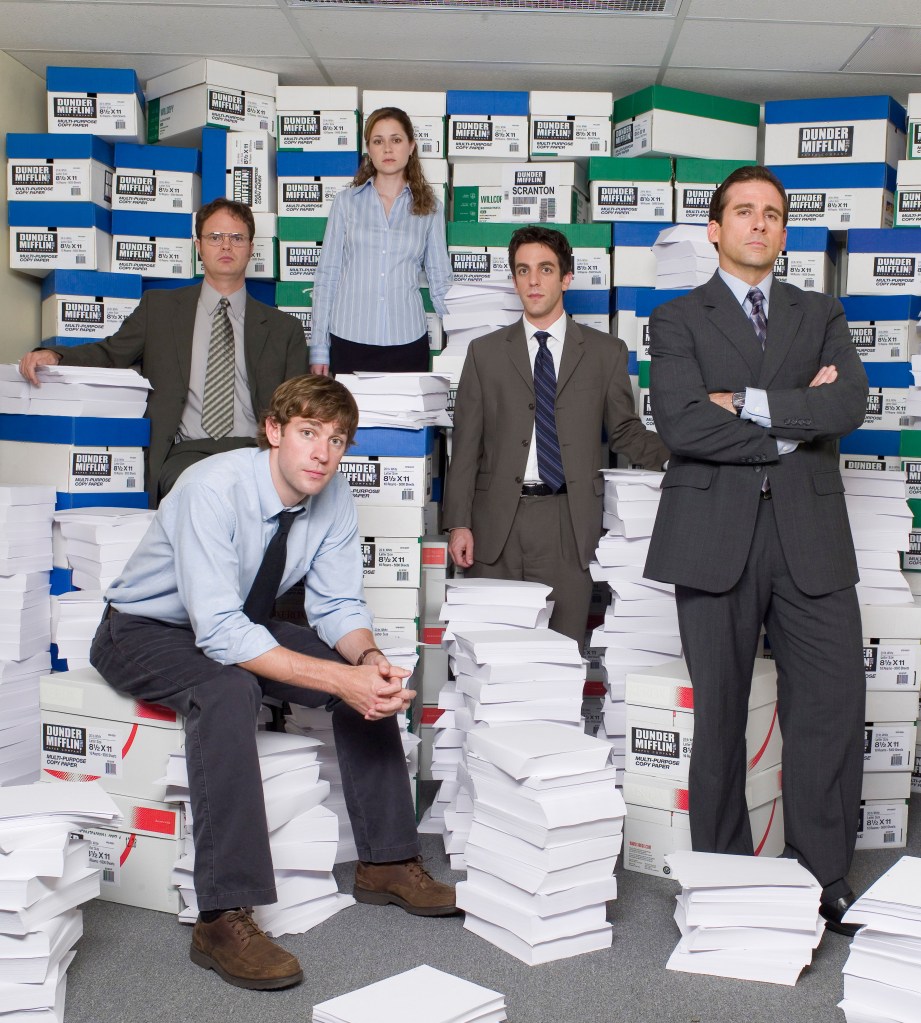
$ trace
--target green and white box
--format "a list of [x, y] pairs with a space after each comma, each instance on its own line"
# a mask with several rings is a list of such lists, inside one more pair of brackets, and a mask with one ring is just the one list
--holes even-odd
[[756, 104], [658, 85], [654, 85], [615, 101], [613, 111], [614, 130], [612, 155], [620, 157], [659, 155], [754, 162], [756, 158], [760, 107]]
[[907, 107], [908, 124], [907, 155], [908, 159], [916, 160], [921, 159], [921, 93], [909, 93]]
[[639, 159], [608, 157], [591, 158], [588, 163], [588, 176], [590, 184], [592, 221], [617, 221], [624, 220], [671, 223], [673, 219], [672, 161], [668, 159]]
[[453, 172], [453, 187], [452, 192], [453, 208], [451, 218], [453, 222], [467, 222], [490, 223], [501, 221], [502, 194], [502, 179], [501, 166], [495, 163], [470, 163], [455, 164]]
[[300, 321], [304, 330], [305, 342], [309, 347], [311, 341], [312, 325], [312, 296], [313, 284], [298, 282], [278, 282], [275, 288], [275, 304], [278, 309], [292, 315]]
[[358, 88], [349, 86], [334, 87], [278, 86], [276, 93], [278, 150], [296, 150], [312, 152], [347, 151], [358, 151], [360, 147]]
[[705, 224], [709, 222], [709, 205], [714, 191], [733, 171], [751, 162], [743, 160], [720, 160], [685, 158], [680, 158], [675, 161], [674, 187], [675, 203], [675, 212], [674, 219], [676, 223]]
[[530, 91], [530, 156], [532, 160], [571, 160], [610, 155], [611, 150], [611, 117], [613, 106], [613, 94], [609, 92], [576, 92]]
[[154, 143], [168, 139], [177, 145], [200, 145], [201, 128], [207, 126], [221, 127], [234, 131], [275, 131], [275, 93], [278, 87], [278, 74], [211, 59], [203, 58], [193, 63], [151, 79], [147, 82], [148, 114], [147, 142]]
[[280, 281], [314, 282], [327, 221], [326, 218], [278, 217], [278, 275]]
[[364, 124], [371, 113], [385, 107], [395, 107], [404, 111], [410, 118], [420, 159], [443, 159], [446, 155], [446, 93], [442, 91], [423, 92], [394, 90], [364, 90], [362, 94], [362, 107]]
[[921, 160], [900, 160], [897, 166], [896, 192], [895, 199], [895, 216], [894, 223], [896, 227], [913, 226], [921, 225]]

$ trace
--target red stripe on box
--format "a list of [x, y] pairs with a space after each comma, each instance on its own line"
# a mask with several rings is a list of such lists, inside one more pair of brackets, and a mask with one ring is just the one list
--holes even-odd
[[446, 546], [431, 546], [423, 545], [421, 553], [423, 565], [447, 566], [447, 550]]
[[676, 790], [674, 808], [680, 811], [689, 811], [689, 790], [680, 788]]
[[754, 851], [754, 855], [760, 855], [769, 836], [777, 808], [777, 799], [775, 798], [772, 803], [771, 814], [764, 833], [760, 841]]
[[583, 691], [583, 697], [604, 697], [605, 693], [605, 687], [603, 683], [598, 681], [586, 681]]
[[136, 701], [135, 716], [144, 719], [172, 722], [177, 721], [177, 716], [176, 712], [167, 707], [158, 704], [141, 701]]
[[422, 712], [421, 721], [423, 725], [430, 725], [435, 723], [441, 716], [444, 712], [444, 709], [437, 707], [424, 707]]
[[87, 782], [100, 780], [100, 776], [95, 776], [69, 772], [50, 770], [46, 769], [45, 773], [62, 781], [79, 782]]
[[766, 737], [761, 747], [749, 761], [748, 768], [750, 770], [758, 763], [764, 754], [769, 743], [777, 720], [777, 706], [775, 705], [770, 726]]
[[127, 740], [122, 750], [122, 755], [123, 759], [126, 757], [137, 735], [139, 726], [136, 722], [132, 727]]
[[131, 834], [125, 847], [120, 857], [120, 864], [122, 867], [133, 849], [137, 839], [137, 835]]
[[694, 705], [693, 694], [693, 689], [690, 687], [679, 686], [676, 690], [676, 706], [682, 709], [693, 709]]
[[145, 831], [167, 835], [172, 835], [176, 833], [177, 815], [178, 811], [136, 806], [132, 809], [131, 818], [133, 827]]
[[427, 645], [440, 645], [445, 631], [445, 626], [434, 626], [430, 627], [424, 627], [422, 631], [422, 642]]

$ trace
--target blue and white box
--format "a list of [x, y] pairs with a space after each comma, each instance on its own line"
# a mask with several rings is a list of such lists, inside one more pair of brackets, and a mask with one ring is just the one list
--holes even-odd
[[144, 141], [146, 133], [145, 116], [145, 98], [135, 71], [130, 69], [65, 67], [49, 66], [46, 71], [48, 130], [53, 133], [97, 135], [109, 141]]
[[857, 228], [887, 228], [893, 225], [896, 176], [894, 168], [885, 163], [850, 164], [792, 164], [770, 167], [785, 187], [789, 203], [789, 224], [795, 226], [819, 226], [835, 231]]
[[846, 293], [850, 295], [880, 295], [887, 294], [921, 296], [921, 227], [871, 230], [853, 230], [848, 233], [847, 254]]
[[350, 185], [358, 168], [359, 158], [357, 152], [300, 152], [279, 151], [277, 157], [277, 202], [278, 214], [282, 216], [303, 216], [328, 217], [336, 194]]
[[193, 218], [191, 214], [166, 213], [150, 213], [115, 210], [112, 215], [112, 251], [111, 268], [114, 273], [139, 274], [144, 277], [187, 278], [193, 275]]
[[921, 159], [921, 93], [909, 93], [908, 98], [908, 127], [907, 158], [914, 160]]
[[255, 212], [277, 213], [276, 151], [274, 138], [268, 131], [234, 131], [226, 133], [225, 196], [250, 207]]
[[12, 201], [8, 203], [10, 267], [41, 277], [56, 269], [109, 270], [111, 250], [111, 212], [92, 202], [34, 202]]
[[9, 133], [6, 138], [7, 158], [7, 196], [9, 200], [71, 202], [92, 202], [105, 208], [111, 207], [114, 158], [112, 146], [103, 140], [90, 135], [72, 135]]
[[823, 227], [789, 227], [787, 231], [785, 248], [776, 259], [774, 269], [775, 278], [803, 289], [832, 293], [834, 289], [837, 246], [828, 229]]
[[529, 131], [529, 96], [528, 92], [461, 90], [449, 90], [446, 94], [446, 109], [448, 117], [448, 138], [447, 157], [452, 162], [463, 160], [496, 160], [517, 162], [527, 158]]
[[130, 144], [122, 143], [114, 146], [115, 176], [112, 198], [112, 209], [159, 213], [195, 213], [201, 204], [201, 155], [198, 149]]
[[918, 321], [921, 316], [921, 297], [886, 295], [873, 296], [848, 296], [841, 299], [855, 346], [862, 361], [866, 363], [908, 363], [913, 356], [921, 353], [921, 335]]
[[138, 305], [142, 296], [140, 276], [76, 270], [72, 271], [58, 270], [51, 273], [43, 279], [41, 289], [42, 304], [41, 319], [41, 335], [43, 341], [51, 338], [90, 342], [110, 337]]

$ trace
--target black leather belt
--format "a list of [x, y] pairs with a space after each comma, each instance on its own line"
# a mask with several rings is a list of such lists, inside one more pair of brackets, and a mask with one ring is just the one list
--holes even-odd
[[534, 483], [532, 484], [523, 484], [521, 490], [521, 497], [552, 496], [555, 494], [560, 495], [567, 493], [567, 487], [565, 482], [558, 491], [554, 491], [551, 487], [543, 483]]

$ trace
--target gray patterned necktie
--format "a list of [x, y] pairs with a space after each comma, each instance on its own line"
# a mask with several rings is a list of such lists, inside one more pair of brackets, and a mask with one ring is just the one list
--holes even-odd
[[233, 426], [234, 406], [234, 333], [228, 314], [229, 299], [222, 297], [214, 314], [208, 354], [202, 409], [202, 428], [212, 439], [219, 439], [229, 435]]
[[765, 348], [767, 336], [767, 322], [763, 307], [764, 296], [759, 288], [754, 287], [749, 290], [747, 297], [751, 305], [751, 309], [750, 318], [756, 335], [763, 349]]

